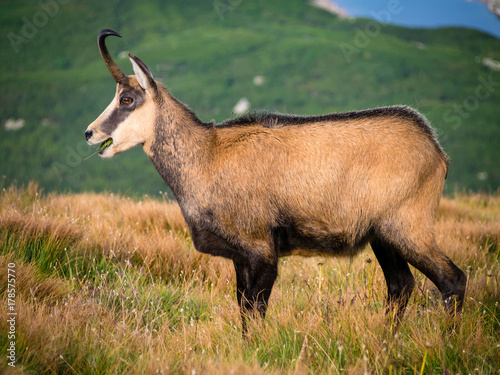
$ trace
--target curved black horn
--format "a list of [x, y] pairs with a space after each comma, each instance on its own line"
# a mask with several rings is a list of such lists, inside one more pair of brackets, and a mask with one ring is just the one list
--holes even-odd
[[127, 79], [125, 75], [111, 57], [105, 44], [105, 38], [111, 35], [121, 37], [119, 33], [113, 30], [109, 29], [102, 29], [98, 35], [98, 47], [101, 55], [108, 69], [117, 83], [121, 83]]

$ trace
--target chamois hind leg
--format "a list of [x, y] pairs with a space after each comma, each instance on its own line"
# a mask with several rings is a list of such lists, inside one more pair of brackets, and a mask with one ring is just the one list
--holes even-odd
[[447, 257], [433, 240], [431, 243], [417, 245], [412, 249], [410, 249], [403, 255], [406, 260], [430, 279], [440, 291], [446, 310], [453, 318], [461, 312], [465, 295], [466, 283], [466, 275]]
[[394, 332], [397, 330], [404, 314], [405, 310], [415, 284], [414, 278], [410, 270], [407, 262], [400, 256], [395, 248], [387, 242], [377, 239], [373, 239], [370, 243], [374, 253], [381, 267], [384, 274], [388, 290], [387, 303], [387, 315], [393, 319], [393, 326]]
[[233, 260], [236, 273], [237, 283], [237, 298], [242, 320], [242, 324], [243, 336], [245, 337], [247, 333], [247, 318], [256, 316], [256, 312], [263, 320], [265, 317], [268, 301], [274, 283], [278, 273], [277, 261], [264, 259], [259, 257], [251, 257], [253, 258], [237, 259]]
[[[444, 253], [438, 246], [435, 239], [432, 227], [426, 224], [425, 218], [414, 215], [411, 222], [407, 222], [403, 225], [401, 220], [398, 225], [386, 226], [383, 237], [392, 244], [402, 258], [421, 272], [431, 280], [439, 290], [442, 296], [447, 312], [453, 317], [461, 312], [466, 288], [466, 276]], [[407, 220], [411, 215], [406, 215]]]

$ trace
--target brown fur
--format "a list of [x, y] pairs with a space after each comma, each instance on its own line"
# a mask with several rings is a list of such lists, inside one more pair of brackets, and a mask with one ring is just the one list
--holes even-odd
[[354, 255], [369, 242], [382, 267], [387, 281], [389, 307], [396, 303], [398, 322], [402, 315], [414, 284], [407, 261], [425, 274], [439, 287], [446, 302], [452, 301], [460, 311], [465, 291], [465, 276], [437, 246], [434, 231], [437, 210], [449, 162], [426, 119], [408, 107], [396, 106], [356, 112], [306, 117], [271, 114], [253, 115], [231, 120], [218, 125], [201, 122], [192, 111], [172, 97], [162, 85], [154, 81], [148, 69], [139, 59], [131, 57], [136, 75], [120, 82], [114, 102], [120, 103], [121, 91], [131, 92], [139, 106], [132, 114], [115, 113], [116, 118], [125, 117], [112, 134], [100, 134], [102, 123], [107, 121], [107, 111], [86, 130], [89, 142], [100, 142], [117, 134], [120, 139], [102, 156], [110, 157], [140, 143], [175, 196], [192, 233], [194, 245], [200, 251], [233, 259], [237, 276], [237, 295], [242, 313], [244, 332], [246, 328], [245, 316], [257, 311], [264, 316], [268, 299], [277, 273], [277, 257], [291, 255]]

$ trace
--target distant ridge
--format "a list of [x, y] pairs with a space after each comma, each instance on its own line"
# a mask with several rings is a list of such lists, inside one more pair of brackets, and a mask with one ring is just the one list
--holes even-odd
[[323, 9], [327, 11], [336, 15], [341, 18], [349, 18], [349, 15], [346, 10], [345, 10], [339, 6], [329, 0], [313, 0], [312, 3], [313, 6]]

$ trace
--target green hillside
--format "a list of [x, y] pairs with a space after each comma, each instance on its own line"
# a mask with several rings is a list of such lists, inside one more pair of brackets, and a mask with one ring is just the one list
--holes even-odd
[[[109, 38], [109, 50], [127, 74], [133, 73], [127, 58], [118, 59], [119, 52], [128, 51], [140, 57], [179, 100], [187, 104], [205, 121], [220, 121], [232, 116], [232, 108], [240, 98], [246, 97], [254, 109], [303, 114], [321, 114], [395, 104], [408, 104], [424, 114], [438, 131], [441, 143], [452, 159], [447, 185], [448, 193], [457, 189], [496, 190], [500, 185], [500, 115], [500, 73], [484, 63], [500, 61], [500, 40], [480, 32], [455, 28], [431, 30], [409, 29], [381, 24], [371, 20], [341, 20], [329, 13], [310, 6], [307, 0], [253, 1], [232, 0], [200, 1], [88, 1], [84, 2], [48, 0], [40, 3], [31, 1], [2, 2], [0, 15], [1, 43], [0, 101], [0, 175], [3, 179], [2, 185], [37, 180], [46, 191], [117, 191], [126, 193], [156, 195], [167, 188], [146, 156], [139, 148], [105, 161], [96, 156], [83, 160], [95, 150], [85, 144], [83, 132], [108, 104], [114, 95], [115, 85], [97, 50], [96, 37], [100, 28], [113, 28], [123, 35], [123, 39]], [[9, 118], [26, 120], [20, 130], [7, 130], [4, 124]], [[254, 85], [254, 76], [263, 76], [262, 85]]]

